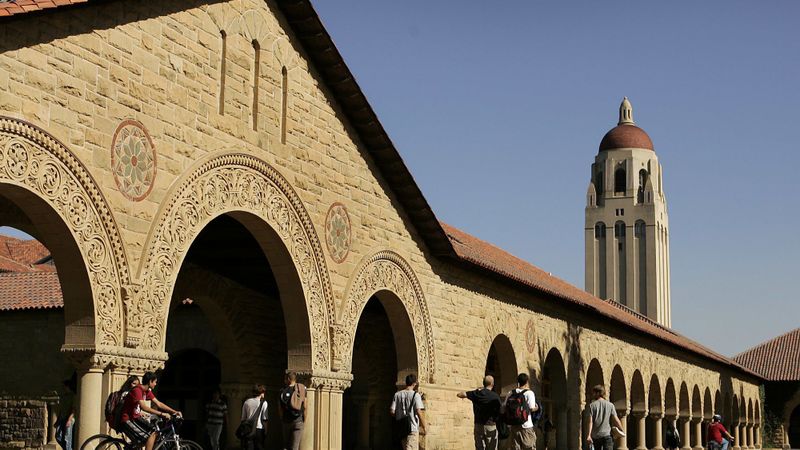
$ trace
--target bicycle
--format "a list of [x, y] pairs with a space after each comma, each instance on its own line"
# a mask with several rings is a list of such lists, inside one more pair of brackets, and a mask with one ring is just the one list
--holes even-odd
[[[158, 420], [157, 433], [158, 433], [154, 450], [203, 450], [201, 446], [195, 442], [187, 439], [182, 439], [177, 431], [183, 420], [181, 417], [175, 416], [167, 420]], [[98, 434], [89, 438], [81, 445], [80, 450], [142, 450], [144, 443], [130, 443], [123, 433], [121, 437], [116, 437], [106, 434]]]

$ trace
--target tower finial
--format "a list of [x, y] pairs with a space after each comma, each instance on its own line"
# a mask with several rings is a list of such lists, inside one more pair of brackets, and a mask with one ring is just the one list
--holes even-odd
[[630, 102], [627, 97], [624, 97], [619, 109], [619, 120], [618, 125], [634, 125], [635, 123], [633, 120], [632, 110], [632, 106]]

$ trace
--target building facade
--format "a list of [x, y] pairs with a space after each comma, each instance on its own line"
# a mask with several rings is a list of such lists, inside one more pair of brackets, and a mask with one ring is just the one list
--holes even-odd
[[[79, 441], [106, 429], [100, 413], [104, 400], [129, 374], [164, 368], [160, 397], [189, 411], [202, 400], [197, 392], [218, 382], [231, 405], [239, 405], [255, 382], [267, 384], [272, 399], [286, 370], [295, 370], [309, 387], [309, 411], [302, 449], [386, 448], [390, 395], [408, 372], [419, 374], [429, 430], [423, 441], [426, 449], [463, 449], [472, 443], [471, 407], [455, 397], [456, 392], [476, 386], [487, 372], [495, 375], [502, 392], [512, 388], [517, 372], [529, 372], [554, 428], [539, 435], [540, 446], [562, 450], [581, 447], [581, 414], [591, 385], [605, 384], [630, 433], [618, 448], [660, 449], [663, 420], [677, 420], [687, 436], [685, 449], [702, 450], [704, 420], [742, 400], [755, 405], [736, 425], [749, 431], [740, 448], [759, 448], [759, 376], [633, 311], [594, 296], [436, 219], [310, 4], [303, 0], [180, 0], [167, 2], [91, 1], [34, 11], [50, 2], [0, 3], [0, 223], [31, 233], [52, 253], [63, 296], [60, 352], [78, 374]], [[18, 445], [13, 436], [0, 446], [39, 447], [34, 441]], [[280, 443], [279, 427], [271, 427], [270, 442]], [[36, 370], [18, 354], [20, 371]], [[0, 320], [17, 320], [2, 311]], [[230, 423], [239, 420], [231, 406]]]
[[585, 211], [585, 290], [603, 299], [612, 299], [666, 327], [671, 327], [670, 281], [669, 268], [669, 226], [666, 200], [662, 180], [662, 169], [650, 138], [645, 131], [634, 124], [632, 104], [625, 97], [620, 105], [618, 125], [604, 136], [592, 167]]

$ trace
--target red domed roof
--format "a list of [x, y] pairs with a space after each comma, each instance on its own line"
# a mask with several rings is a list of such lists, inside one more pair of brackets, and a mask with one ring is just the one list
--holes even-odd
[[623, 124], [617, 126], [606, 133], [600, 144], [599, 151], [611, 150], [621, 148], [636, 148], [654, 150], [653, 144], [650, 138], [646, 132], [637, 126], [630, 124]]

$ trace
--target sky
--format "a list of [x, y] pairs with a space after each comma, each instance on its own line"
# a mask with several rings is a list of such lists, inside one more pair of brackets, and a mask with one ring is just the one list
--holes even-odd
[[673, 329], [729, 357], [800, 325], [800, 297], [795, 289], [800, 270], [798, 176], [800, 158], [800, 1], [623, 2], [619, 1], [441, 1], [339, 0], [314, 2], [321, 19], [439, 219], [490, 242], [578, 286], [584, 287], [584, 207], [591, 166], [602, 136], [617, 123], [620, 100], [626, 95], [632, 101], [636, 123], [650, 134], [664, 171], [663, 180], [669, 208]]
[[796, 171], [800, 169], [800, 33], [797, 26], [800, 2], [789, 0], [765, 2], [740, 1], [670, 2], [575, 1], [571, 2], [503, 1], [336, 0], [314, 2], [320, 17], [439, 219], [488, 241], [576, 285], [583, 288], [585, 197], [591, 166], [602, 136], [617, 123], [619, 103], [624, 95], [632, 100], [635, 122], [650, 134], [663, 169], [663, 180], [669, 208], [673, 329], [729, 357], [800, 325], [800, 297], [793, 288], [800, 273], [800, 234], [793, 228], [800, 217]]

